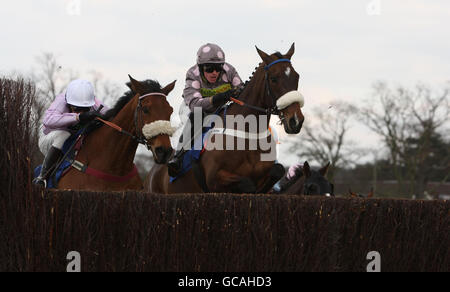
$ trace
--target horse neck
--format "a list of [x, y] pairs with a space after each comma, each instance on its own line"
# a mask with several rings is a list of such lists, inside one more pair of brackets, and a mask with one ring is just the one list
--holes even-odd
[[298, 177], [294, 183], [288, 187], [286, 191], [283, 193], [290, 194], [304, 194], [304, 189], [306, 180], [304, 176], [300, 176], [302, 177]]
[[[134, 159], [138, 145], [137, 141], [126, 135], [106, 125], [104, 125], [94, 133], [89, 141], [89, 147], [87, 151], [95, 153], [95, 164], [102, 169], [111, 171], [111, 174], [122, 175], [128, 172], [133, 165]], [[135, 109], [138, 101], [135, 96], [113, 119], [112, 122], [120, 127], [124, 130], [136, 136], [136, 130], [134, 120]]]
[[[265, 109], [271, 106], [267, 104], [268, 97], [266, 89], [265, 80], [265, 74], [264, 70], [261, 65], [257, 70], [254, 75], [250, 81], [246, 86], [240, 95], [238, 99], [247, 104]], [[243, 115], [244, 117], [249, 115], [253, 115], [257, 116], [258, 120], [258, 128], [259, 126], [259, 117], [268, 115], [267, 114], [244, 106], [241, 106], [237, 104], [233, 104], [227, 114], [234, 115]], [[270, 114], [267, 119], [267, 124], [266, 126], [268, 130], [270, 120]]]

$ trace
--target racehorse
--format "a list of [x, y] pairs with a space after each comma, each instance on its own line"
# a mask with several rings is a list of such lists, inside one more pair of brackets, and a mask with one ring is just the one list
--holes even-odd
[[311, 169], [307, 160], [302, 167], [297, 167], [291, 175], [291, 177], [285, 176], [280, 182], [280, 186], [281, 190], [277, 191], [272, 189], [271, 193], [282, 194], [295, 195], [318, 196], [326, 196], [330, 197], [334, 196], [334, 185], [326, 179], [326, 174], [328, 171], [330, 164], [329, 163], [317, 171]]
[[[257, 67], [251, 78], [240, 91], [237, 99], [232, 99], [233, 103], [227, 107], [221, 116], [222, 125], [226, 124], [222, 130], [215, 122], [213, 130], [217, 130], [207, 142], [210, 143], [222, 140], [224, 145], [230, 143], [237, 145], [239, 139], [244, 140], [247, 148], [253, 138], [259, 142], [258, 147], [252, 150], [228, 149], [224, 150], [208, 149], [202, 154], [195, 167], [171, 183], [166, 165], [155, 165], [151, 170], [145, 182], [144, 190], [157, 193], [189, 193], [212, 192], [249, 193], [264, 193], [269, 191], [272, 187], [284, 174], [284, 168], [275, 162], [276, 157], [269, 159], [262, 159], [262, 155], [266, 154], [276, 148], [269, 132], [270, 115], [275, 114], [279, 116], [286, 132], [290, 134], [296, 134], [300, 132], [304, 119], [301, 109], [304, 103], [304, 98], [298, 91], [299, 75], [292, 66], [291, 61], [295, 48], [294, 43], [285, 56], [278, 52], [270, 55], [256, 48], [263, 62]], [[250, 124], [245, 125], [245, 131], [238, 131], [237, 125], [227, 126], [226, 119], [239, 116], [246, 118], [255, 117], [259, 133], [249, 132]], [[270, 150], [261, 148], [261, 142], [271, 143]]]
[[353, 198], [373, 198], [374, 196], [374, 191], [372, 187], [370, 191], [367, 195], [366, 195], [355, 193], [350, 189], [349, 190], [349, 196]]
[[83, 145], [79, 151], [72, 166], [58, 183], [58, 189], [78, 189], [110, 191], [129, 190], [139, 190], [143, 189], [142, 181], [133, 162], [136, 152], [139, 143], [146, 145], [152, 152], [156, 163], [166, 163], [171, 156], [173, 151], [169, 136], [173, 135], [175, 129], [170, 126], [170, 119], [173, 109], [169, 104], [166, 97], [174, 88], [176, 80], [162, 89], [158, 82], [150, 80], [139, 82], [129, 76], [130, 82], [126, 84], [131, 90], [118, 100], [115, 106], [107, 112], [101, 122], [105, 124], [84, 138]]

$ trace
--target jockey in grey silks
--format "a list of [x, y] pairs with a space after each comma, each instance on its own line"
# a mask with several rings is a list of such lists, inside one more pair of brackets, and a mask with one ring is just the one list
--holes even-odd
[[168, 165], [169, 171], [169, 175], [173, 177], [177, 176], [181, 168], [183, 154], [190, 149], [185, 149], [184, 145], [195, 139], [193, 131], [193, 116], [194, 108], [200, 107], [204, 113], [209, 114], [213, 113], [231, 99], [233, 89], [242, 86], [242, 81], [234, 67], [230, 64], [225, 62], [225, 54], [221, 48], [215, 44], [208, 43], [208, 44], [201, 46], [197, 53], [197, 64], [190, 68], [186, 75], [186, 81], [185, 88], [183, 92], [184, 103], [181, 107], [188, 107], [190, 111], [189, 120], [185, 127], [191, 127], [191, 136], [188, 140], [185, 136], [185, 128], [179, 142], [185, 144], [181, 147], [178, 147], [178, 151]]

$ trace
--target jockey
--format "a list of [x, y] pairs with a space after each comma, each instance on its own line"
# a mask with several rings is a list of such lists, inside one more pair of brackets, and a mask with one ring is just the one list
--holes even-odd
[[295, 183], [295, 177], [299, 175], [299, 173], [301, 173], [303, 168], [303, 164], [299, 163], [292, 165], [288, 170], [285, 176], [279, 181], [274, 185], [273, 189], [276, 193], [280, 193], [284, 191], [294, 183]]
[[84, 80], [75, 80], [70, 82], [65, 92], [57, 96], [51, 105], [47, 110], [44, 117], [39, 140], [39, 149], [45, 156], [41, 171], [39, 175], [34, 181], [35, 184], [43, 185], [45, 188], [50, 171], [63, 156], [62, 148], [66, 140], [82, 126], [93, 120], [97, 117], [105, 114], [108, 109], [99, 100], [95, 98], [93, 85], [89, 82]]
[[[188, 107], [190, 111], [189, 117], [191, 129], [191, 139], [184, 139], [184, 130], [179, 143], [185, 143], [195, 139], [193, 132], [193, 116], [194, 108], [200, 107], [204, 113], [209, 114], [213, 113], [220, 107], [230, 100], [234, 91], [233, 89], [242, 85], [242, 81], [234, 67], [225, 61], [225, 55], [222, 49], [218, 45], [209, 43], [201, 46], [197, 53], [197, 64], [190, 68], [186, 75], [186, 82], [183, 96], [185, 103], [180, 110], [184, 107]], [[182, 166], [182, 160], [183, 154], [189, 150], [182, 147], [175, 154], [173, 158], [168, 165], [170, 177], [176, 177]]]

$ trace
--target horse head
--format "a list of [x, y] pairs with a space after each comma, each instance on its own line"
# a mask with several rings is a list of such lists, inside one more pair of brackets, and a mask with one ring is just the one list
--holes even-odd
[[145, 142], [147, 148], [151, 150], [153, 154], [156, 163], [161, 164], [165, 164], [171, 158], [173, 151], [171, 144], [170, 138], [176, 130], [171, 126], [170, 119], [173, 109], [167, 101], [167, 95], [174, 89], [176, 81], [175, 81], [155, 92], [148, 92], [144, 83], [133, 79], [129, 74], [130, 82], [128, 85], [134, 93], [138, 95], [138, 104], [135, 113], [135, 120], [137, 135], [141, 137]]
[[272, 105], [275, 112], [279, 115], [287, 134], [298, 134], [302, 127], [304, 121], [304, 117], [301, 109], [304, 104], [304, 98], [298, 90], [299, 75], [292, 66], [291, 59], [295, 51], [295, 44], [292, 44], [290, 50], [284, 55], [277, 53], [270, 55], [256, 48], [259, 55], [265, 64], [264, 68], [265, 72], [266, 96], [269, 100], [266, 102]]
[[304, 194], [312, 196], [316, 195], [329, 197], [334, 196], [334, 188], [333, 184], [326, 179], [326, 175], [329, 169], [330, 163], [323, 167], [318, 171], [312, 171], [307, 161], [306, 163], [305, 161], [302, 171], [305, 177], [304, 188]]

